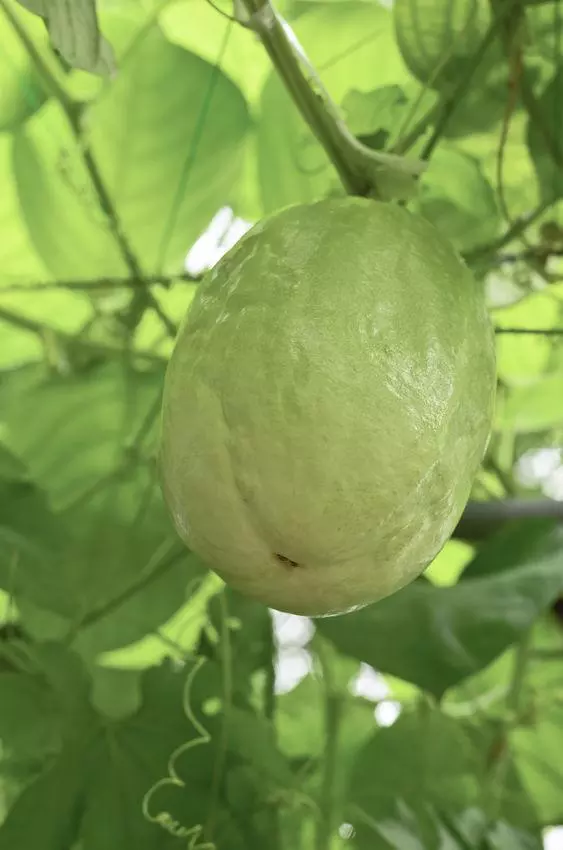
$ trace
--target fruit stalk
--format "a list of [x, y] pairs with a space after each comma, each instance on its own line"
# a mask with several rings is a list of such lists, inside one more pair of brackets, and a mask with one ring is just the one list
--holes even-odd
[[361, 143], [354, 137], [341, 117], [339, 110], [324, 87], [318, 75], [300, 47], [289, 27], [278, 14], [269, 0], [239, 0], [250, 18], [243, 23], [257, 34], [300, 113], [324, 149], [337, 171], [344, 189], [351, 195], [380, 199], [401, 198], [411, 194], [415, 179], [424, 170], [425, 165], [415, 160], [409, 160], [397, 155], [372, 150]]

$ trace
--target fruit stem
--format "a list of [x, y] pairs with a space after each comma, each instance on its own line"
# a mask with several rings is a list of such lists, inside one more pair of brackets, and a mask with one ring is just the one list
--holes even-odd
[[278, 14], [269, 0], [239, 0], [249, 16], [249, 20], [240, 22], [257, 34], [300, 113], [328, 155], [339, 175], [342, 185], [348, 194], [379, 199], [387, 194], [380, 184], [380, 179], [386, 171], [403, 180], [416, 177], [425, 168], [418, 161], [408, 160], [400, 156], [372, 150], [357, 140], [350, 131], [341, 116], [337, 106], [329, 95], [290, 27]]

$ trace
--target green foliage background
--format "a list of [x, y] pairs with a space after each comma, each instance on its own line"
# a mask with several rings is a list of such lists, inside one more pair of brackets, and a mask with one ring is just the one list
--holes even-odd
[[[483, 284], [498, 333], [498, 404], [491, 442], [471, 498], [482, 505], [482, 523], [448, 544], [422, 578], [393, 597], [352, 615], [319, 621], [307, 645], [311, 668], [297, 686], [281, 694], [275, 684], [282, 630], [274, 631], [270, 612], [226, 589], [176, 538], [161, 501], [155, 462], [161, 382], [176, 331], [198, 283], [185, 269], [185, 256], [221, 206], [251, 222], [284, 205], [344, 193], [329, 158], [293, 103], [254, 32], [205, 0], [106, 0], [98, 5], [100, 35], [90, 0], [77, 0], [73, 8], [80, 27], [68, 30], [64, 0], [0, 1], [0, 850], [265, 850], [540, 850], [543, 827], [563, 822], [563, 633], [557, 600], [563, 593], [563, 525], [542, 515], [540, 484], [524, 486], [516, 472], [529, 451], [563, 445], [563, 9], [559, 0], [396, 0], [391, 9], [374, 0], [282, 0], [276, 8], [289, 22], [353, 134], [370, 148], [420, 157], [429, 163], [410, 207], [428, 217], [453, 241]], [[492, 519], [498, 499], [537, 498], [537, 517], [497, 527]], [[380, 697], [361, 695], [368, 667], [376, 668]], [[399, 720], [386, 727], [384, 708], [401, 705]]]

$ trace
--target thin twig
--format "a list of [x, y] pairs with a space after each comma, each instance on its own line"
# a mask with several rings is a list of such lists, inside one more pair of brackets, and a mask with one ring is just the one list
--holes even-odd
[[169, 551], [164, 555], [160, 556], [154, 566], [149, 564], [148, 568], [132, 581], [125, 589], [115, 596], [91, 610], [81, 618], [80, 622], [75, 625], [66, 639], [69, 644], [77, 634], [115, 611], [140, 592], [150, 586], [159, 578], [169, 571], [186, 552], [185, 548], [176, 540], [166, 543]]
[[511, 4], [507, 2], [507, 7], [503, 15], [492, 21], [490, 26], [475, 53], [468, 73], [460, 79], [456, 87], [444, 104], [431, 136], [426, 143], [419, 158], [426, 160], [430, 159], [434, 149], [442, 137], [447, 126], [456, 108], [462, 101], [469, 88], [477, 70], [481, 64], [489, 48], [495, 39], [501, 23], [511, 9]]
[[45, 292], [61, 289], [83, 292], [112, 290], [119, 288], [134, 289], [145, 286], [161, 286], [166, 289], [177, 283], [185, 283], [189, 284], [201, 282], [202, 275], [195, 275], [185, 272], [177, 275], [144, 275], [140, 278], [128, 277], [106, 277], [87, 279], [33, 281], [31, 282], [11, 283], [0, 287], [0, 294], [8, 293]]
[[510, 264], [516, 263], [521, 261], [525, 262], [528, 260], [546, 260], [553, 257], [563, 257], [563, 248], [550, 247], [547, 245], [535, 245], [524, 251], [501, 254], [493, 260], [495, 265]]
[[442, 137], [449, 122], [456, 108], [470, 87], [475, 73], [479, 67], [496, 36], [501, 22], [497, 19], [493, 21], [474, 55], [469, 72], [459, 80], [455, 88], [443, 106], [431, 136], [425, 145], [421, 155], [421, 159], [428, 160]]
[[530, 651], [530, 656], [531, 660], [542, 661], [559, 661], [563, 660], [563, 648], [548, 648], [539, 647]]
[[552, 336], [563, 336], [563, 328], [528, 328], [506, 327], [495, 327], [495, 333], [502, 335], [506, 334], [525, 335]]
[[0, 306], [0, 320], [12, 325], [23, 331], [35, 334], [43, 341], [50, 338], [60, 341], [61, 345], [69, 347], [73, 346], [94, 353], [116, 357], [122, 357], [126, 354], [130, 354], [133, 358], [137, 358], [160, 364], [166, 363], [167, 358], [153, 352], [133, 349], [129, 349], [93, 340], [80, 336], [75, 336]]
[[536, 208], [529, 213], [518, 218], [510, 228], [501, 236], [496, 239], [492, 242], [480, 246], [465, 254], [464, 257], [467, 262], [472, 262], [486, 257], [490, 254], [495, 254], [511, 242], [516, 239], [534, 223], [554, 204], [554, 199], [548, 201], [544, 200], [538, 204]]
[[220, 637], [223, 709], [221, 723], [221, 729], [217, 743], [217, 747], [214, 762], [210, 805], [205, 830], [205, 834], [212, 842], [220, 803], [221, 786], [224, 776], [228, 747], [228, 737], [230, 716], [233, 700], [233, 665], [231, 641], [231, 636], [229, 626], [229, 616], [226, 593], [219, 594], [220, 614]]

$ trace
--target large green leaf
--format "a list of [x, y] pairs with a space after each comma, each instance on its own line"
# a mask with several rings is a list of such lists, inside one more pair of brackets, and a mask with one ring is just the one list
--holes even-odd
[[452, 147], [440, 147], [432, 158], [429, 168], [421, 178], [420, 197], [415, 206], [419, 212], [435, 224], [454, 244], [460, 250], [468, 250], [493, 238], [499, 229], [500, 218], [493, 190], [491, 186], [484, 176], [476, 160]]
[[[274, 746], [268, 753], [255, 749], [256, 736], [263, 727], [258, 719], [235, 709], [230, 716], [227, 739], [222, 739], [223, 713], [208, 718], [201, 709], [217, 687], [217, 676], [210, 667], [198, 671], [185, 696], [186, 675], [193, 671], [192, 663], [181, 673], [166, 665], [142, 676], [142, 706], [132, 714], [117, 720], [98, 714], [89, 702], [80, 668], [75, 669], [74, 677], [65, 676], [66, 691], [60, 695], [65, 718], [59, 755], [17, 800], [0, 830], [0, 849], [40, 846], [46, 850], [59, 850], [79, 840], [84, 850], [118, 850], [132, 843], [141, 850], [160, 850], [176, 846], [177, 840], [143, 816], [143, 798], [157, 782], [161, 789], [150, 797], [148, 809], [150, 816], [167, 809], [187, 828], [201, 827], [193, 835], [212, 832], [218, 847], [233, 850], [264, 847], [264, 838], [255, 814], [268, 808], [268, 794], [277, 786], [266, 762], [266, 774], [254, 758], [281, 759]], [[169, 775], [170, 758], [177, 752], [174, 764], [179, 776], [191, 783], [163, 782]], [[68, 659], [59, 649], [59, 658], [51, 658], [51, 675], [57, 673], [56, 665], [68, 667]], [[200, 733], [203, 725], [210, 736], [207, 744]], [[286, 767], [283, 778], [291, 784], [291, 775]], [[189, 703], [190, 717], [185, 714], [185, 700]]]
[[20, 472], [16, 474], [20, 460], [0, 444], [0, 585], [9, 592], [15, 592], [19, 584], [19, 577], [22, 571], [33, 574], [61, 548], [63, 537], [63, 532], [59, 518], [51, 511], [44, 493], [29, 479], [25, 467], [21, 464]]
[[110, 231], [108, 222], [99, 208], [98, 201], [70, 126], [58, 104], [50, 103], [16, 136], [14, 148], [14, 169], [23, 216], [35, 248], [52, 275], [58, 280], [93, 279], [100, 277], [124, 276], [127, 270]]
[[27, 657], [30, 670], [0, 674], [0, 683], [3, 698], [0, 707], [0, 737], [6, 750], [16, 759], [31, 756], [41, 759], [58, 754], [65, 731], [65, 724], [71, 719], [75, 706], [85, 698], [87, 684], [77, 659], [56, 644], [46, 644], [40, 647], [26, 645], [23, 656]]
[[[5, 368], [41, 357], [44, 344], [49, 344], [49, 329], [75, 332], [91, 312], [87, 300], [76, 293], [48, 290], [30, 295], [25, 288], [28, 283], [48, 282], [49, 275], [35, 252], [23, 221], [12, 169], [13, 138], [8, 135], [0, 133], [0, 355], [0, 367]], [[39, 336], [8, 321], [3, 310], [40, 322], [45, 328], [43, 340]]]
[[[508, 69], [503, 49], [498, 39], [494, 39], [483, 49], [491, 20], [491, 10], [486, 0], [398, 0], [393, 6], [397, 40], [406, 63], [414, 75], [424, 84], [436, 89], [446, 100], [455, 97], [455, 106], [445, 128], [445, 134], [456, 137], [474, 133], [488, 128], [501, 120], [505, 110], [508, 81]], [[457, 87], [463, 87], [463, 98], [457, 92]]]
[[226, 20], [208, 3], [200, 3], [195, 0], [184, 0], [165, 6], [159, 17], [163, 32], [174, 43], [178, 44], [212, 64], [219, 63], [222, 71], [237, 85], [250, 103], [255, 104], [265, 79], [271, 69], [271, 65], [266, 51], [251, 29]]
[[498, 405], [496, 419], [496, 429], [509, 429], [515, 432], [537, 432], [559, 426], [563, 423], [563, 372], [559, 371], [545, 375], [535, 380], [531, 380], [516, 386], [510, 387], [505, 397]]
[[[556, 526], [528, 526], [529, 538], [525, 551], [520, 544], [520, 528], [506, 532], [501, 548], [493, 541], [479, 553], [478, 558], [496, 564], [494, 573], [467, 579], [451, 587], [437, 587], [424, 580], [419, 580], [385, 600], [348, 615], [318, 620], [317, 628], [334, 642], [339, 650], [367, 663], [380, 670], [410, 681], [438, 695], [443, 694], [446, 689], [484, 668], [522, 635], [548, 606], [563, 588], [561, 561], [563, 554], [563, 530]], [[511, 534], [517, 534], [517, 546], [511, 546]], [[499, 571], [499, 558], [504, 559], [504, 569]]]
[[155, 414], [148, 419], [145, 444], [154, 445], [157, 411], [163, 373], [160, 369], [141, 371], [127, 364], [112, 363], [93, 367], [80, 374], [64, 376], [52, 375], [37, 365], [0, 376], [0, 420], [6, 445], [26, 462], [32, 479], [46, 490], [56, 510], [62, 510], [85, 499], [94, 486], [109, 479], [128, 456], [128, 446], [152, 408]]
[[[144, 271], [179, 270], [190, 246], [228, 196], [237, 179], [250, 116], [240, 93], [219, 69], [168, 41], [154, 27], [131, 49], [118, 76], [82, 118], [84, 131], [128, 244]], [[41, 114], [16, 141], [16, 175], [24, 214], [36, 247], [53, 274], [59, 278], [93, 278], [127, 273], [108, 219], [99, 209], [98, 199], [73, 132], [56, 106]], [[126, 24], [115, 19], [112, 26], [120, 33]]]
[[[51, 547], [36, 545], [25, 561], [18, 560], [19, 553], [26, 554], [44, 524], [31, 536], [12, 536], [8, 554], [15, 558], [16, 569], [5, 576], [6, 587], [14, 589], [29, 627], [39, 636], [46, 633], [59, 637], [93, 617], [100, 622], [82, 637], [82, 650], [96, 653], [132, 642], [168, 619], [185, 601], [187, 584], [201, 575], [201, 567], [179, 543], [161, 497], [151, 459], [142, 456], [143, 445], [129, 442], [146, 420], [152, 433], [160, 390], [161, 373], [138, 373], [127, 367], [111, 366], [93, 370], [84, 377], [49, 378], [29, 369], [6, 380], [2, 393], [4, 426], [7, 442], [28, 464], [32, 478], [44, 487], [57, 511], [57, 530], [62, 532]], [[18, 522], [32, 525], [22, 500], [11, 503], [11, 526], [18, 530]], [[38, 606], [63, 618], [52, 623], [32, 606]], [[37, 526], [41, 515], [35, 510], [30, 515]], [[42, 413], [40, 425], [33, 413], [39, 408]]]
[[393, 8], [396, 37], [403, 56], [410, 70], [421, 82], [436, 88], [451, 88], [457, 78], [471, 66], [472, 59], [486, 30], [490, 15], [486, 3], [481, 0], [397, 0]]
[[[448, 718], [437, 710], [422, 706], [416, 711], [405, 712], [392, 727], [378, 731], [358, 755], [351, 778], [347, 815], [357, 830], [360, 847], [387, 850], [391, 836], [405, 835], [413, 830], [421, 843], [408, 845], [391, 840], [391, 847], [401, 850], [405, 847], [420, 848], [440, 847], [460, 849], [485, 847], [484, 837], [496, 827], [486, 822], [490, 803], [487, 758], [488, 746], [492, 741], [491, 730], [485, 728], [475, 730], [471, 725]], [[496, 788], [501, 804], [493, 819], [508, 818], [515, 826], [524, 827], [533, 824], [534, 811], [519, 783], [513, 765], [508, 761], [504, 789]], [[438, 839], [449, 832], [455, 826], [452, 837], [466, 838], [467, 843], [442, 844]], [[471, 830], [466, 818], [472, 808], [477, 821]], [[531, 847], [539, 849], [541, 845], [538, 833]], [[374, 765], [386, 766], [375, 770]]]

